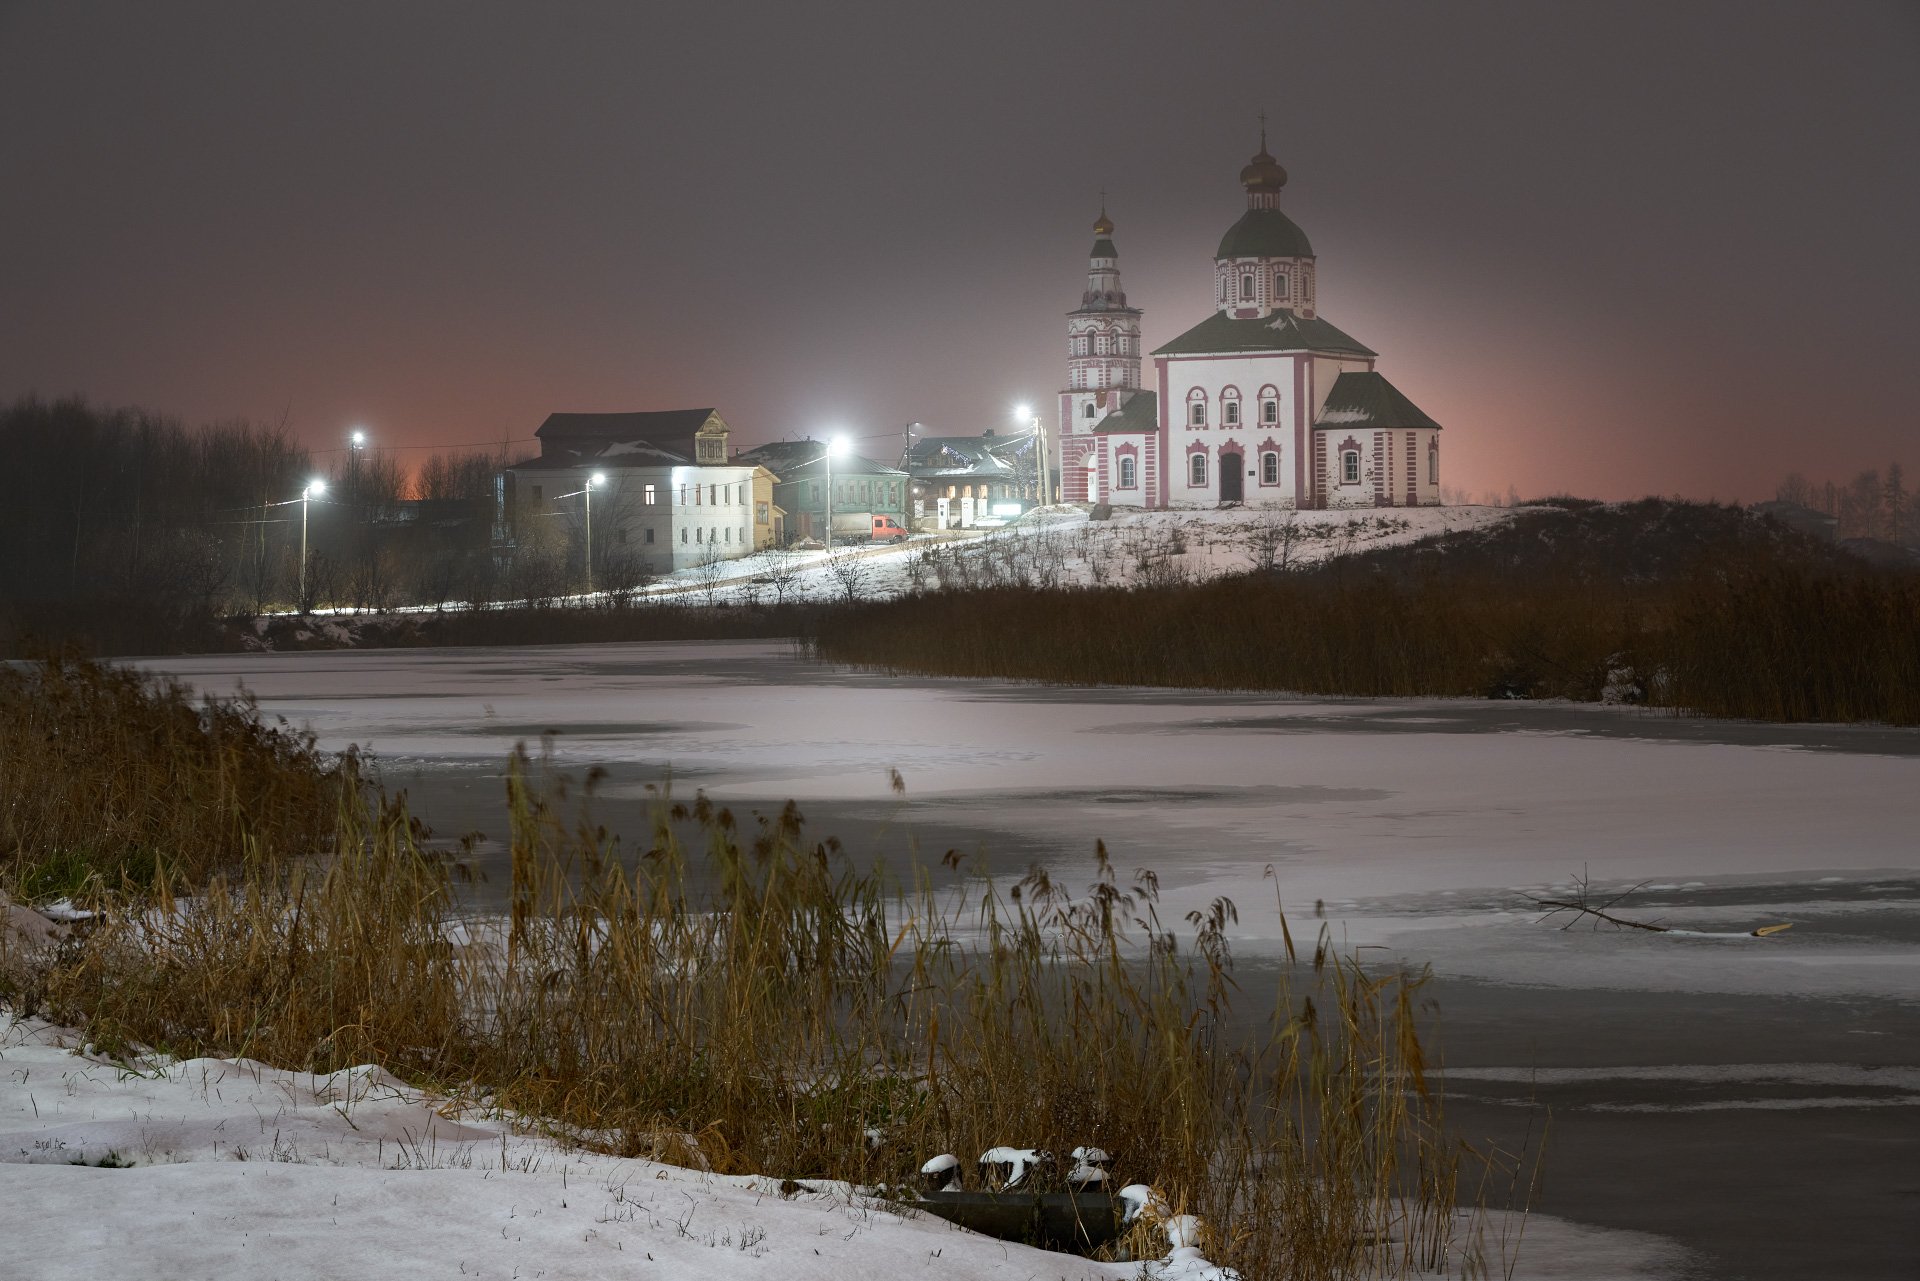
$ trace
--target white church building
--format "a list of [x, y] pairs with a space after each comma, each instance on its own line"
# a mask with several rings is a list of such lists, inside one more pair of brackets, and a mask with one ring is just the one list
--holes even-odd
[[1126, 305], [1111, 222], [1103, 211], [1095, 225], [1086, 292], [1078, 309], [1068, 314], [1068, 380], [1060, 396], [1059, 461], [1063, 500], [1154, 508], [1211, 507], [1227, 504], [1290, 507], [1409, 506], [1439, 503], [1439, 426], [1376, 371], [1377, 354], [1321, 317], [1316, 307], [1316, 261], [1305, 233], [1278, 208], [1287, 173], [1267, 151], [1263, 134], [1261, 150], [1240, 174], [1249, 207], [1222, 238], [1214, 259], [1215, 312], [1154, 352], [1152, 385], [1142, 386], [1141, 310]]

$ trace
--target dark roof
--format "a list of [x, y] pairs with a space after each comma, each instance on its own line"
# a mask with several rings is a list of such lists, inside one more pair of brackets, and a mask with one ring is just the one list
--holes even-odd
[[[907, 475], [905, 471], [856, 455], [845, 455], [833, 459], [831, 471], [835, 477], [862, 475]], [[826, 470], [824, 457], [817, 456], [781, 468], [764, 463], [783, 483], [825, 475]]]
[[1094, 432], [1137, 433], [1158, 431], [1157, 392], [1141, 391], [1129, 398], [1121, 409], [1100, 419], [1095, 425]]
[[1248, 210], [1226, 233], [1219, 245], [1216, 259], [1296, 257], [1313, 257], [1313, 252], [1304, 232], [1278, 209], [1254, 208]]
[[737, 451], [734, 456], [734, 462], [763, 465], [774, 472], [818, 457], [827, 447], [827, 441], [809, 438], [800, 440], [784, 440], [772, 442]]
[[668, 411], [609, 413], [552, 413], [534, 433], [544, 441], [552, 439], [638, 439], [669, 440], [693, 436], [716, 411], [711, 407]]
[[1114, 244], [1109, 238], [1101, 237], [1095, 241], [1090, 254], [1090, 258], [1104, 258], [1117, 259], [1118, 255]]
[[1377, 354], [1320, 317], [1304, 320], [1290, 311], [1280, 310], [1266, 317], [1239, 319], [1216, 312], [1177, 338], [1155, 350], [1154, 355], [1169, 354], [1281, 351], [1307, 351], [1372, 356]]
[[922, 437], [915, 440], [905, 459], [906, 465], [914, 476], [921, 479], [977, 477], [1003, 479], [1012, 476], [1015, 470], [1002, 456], [1007, 447], [1028, 441], [1031, 437], [1023, 435], [1004, 437], [992, 435], [965, 437], [956, 436]]
[[1378, 373], [1370, 371], [1343, 372], [1336, 380], [1314, 425], [1316, 429], [1365, 429], [1440, 428], [1437, 424]]

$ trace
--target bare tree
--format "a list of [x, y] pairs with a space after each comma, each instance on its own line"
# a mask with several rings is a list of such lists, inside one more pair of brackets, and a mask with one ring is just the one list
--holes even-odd
[[599, 568], [596, 577], [596, 585], [605, 592], [610, 603], [618, 609], [631, 606], [640, 593], [655, 580], [649, 562], [621, 548], [606, 556]]
[[828, 566], [829, 575], [844, 595], [847, 603], [854, 603], [864, 594], [871, 584], [871, 568], [865, 557], [857, 553], [837, 552], [831, 559]]
[[1266, 511], [1244, 533], [1244, 542], [1256, 569], [1265, 572], [1289, 568], [1291, 555], [1298, 535], [1298, 508], [1290, 508], [1281, 513]]
[[776, 605], [784, 605], [789, 594], [796, 589], [800, 575], [796, 553], [786, 547], [769, 549], [767, 553], [767, 568], [764, 576], [774, 592]]

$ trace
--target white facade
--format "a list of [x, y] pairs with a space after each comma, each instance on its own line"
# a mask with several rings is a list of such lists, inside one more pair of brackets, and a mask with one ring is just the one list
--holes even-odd
[[[1069, 379], [1060, 399], [1060, 462], [1065, 500], [1141, 507], [1437, 505], [1439, 426], [1377, 374], [1377, 355], [1318, 316], [1315, 257], [1304, 233], [1278, 208], [1286, 173], [1264, 149], [1241, 172], [1248, 209], [1225, 235], [1214, 259], [1214, 315], [1154, 352], [1153, 380], [1140, 401], [1138, 370], [1124, 365], [1125, 347], [1101, 348], [1100, 336], [1119, 344], [1120, 327], [1101, 308], [1124, 307], [1109, 220], [1101, 215], [1082, 309], [1069, 314]], [[1125, 308], [1126, 325], [1137, 335], [1141, 313]]]
[[755, 550], [754, 465], [681, 465], [542, 468], [536, 463], [510, 469], [515, 479], [516, 520], [555, 519], [584, 535], [589, 517], [585, 480], [597, 469], [605, 478], [591, 493], [591, 533], [596, 566], [617, 555], [631, 555], [647, 573], [664, 574], [719, 559], [743, 556]]

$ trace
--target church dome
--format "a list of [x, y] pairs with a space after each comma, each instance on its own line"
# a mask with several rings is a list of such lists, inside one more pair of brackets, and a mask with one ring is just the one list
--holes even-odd
[[1097, 237], [1103, 238], [1110, 237], [1114, 230], [1114, 224], [1104, 211], [1094, 225], [1093, 229]]
[[1240, 181], [1249, 192], [1278, 192], [1285, 185], [1288, 176], [1285, 170], [1266, 150], [1264, 142], [1260, 151], [1241, 172]]
[[1305, 233], [1280, 210], [1272, 208], [1250, 208], [1225, 234], [1215, 255], [1217, 259], [1274, 258], [1311, 258], [1313, 253]]

